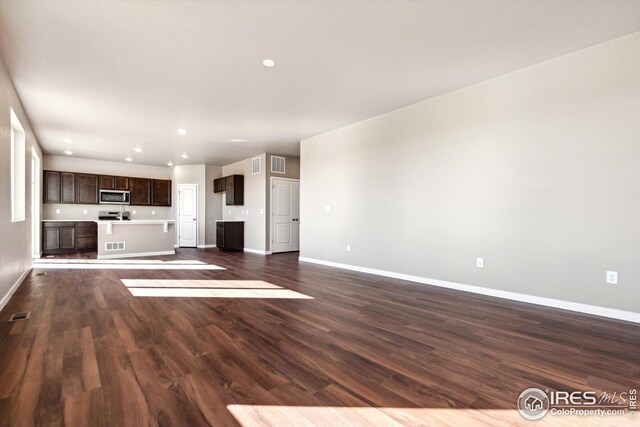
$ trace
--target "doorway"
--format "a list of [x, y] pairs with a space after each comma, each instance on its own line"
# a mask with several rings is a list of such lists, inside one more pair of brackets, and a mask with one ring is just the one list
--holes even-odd
[[281, 178], [271, 177], [271, 201], [270, 205], [271, 215], [270, 233], [271, 241], [271, 253], [299, 251], [300, 247], [299, 239], [300, 229], [299, 201], [300, 195], [300, 181], [296, 179]]
[[179, 225], [178, 230], [178, 247], [197, 247], [198, 223], [198, 184], [178, 184], [178, 221]]
[[41, 167], [40, 158], [35, 150], [32, 146], [31, 173], [31, 190], [32, 236], [32, 257], [35, 259], [41, 257], [41, 247], [40, 230], [41, 226], [40, 221], [40, 216], [41, 206], [40, 202], [41, 198], [40, 191], [40, 173]]

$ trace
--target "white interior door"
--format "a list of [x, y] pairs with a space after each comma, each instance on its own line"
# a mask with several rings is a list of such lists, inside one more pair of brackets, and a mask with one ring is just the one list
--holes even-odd
[[179, 247], [197, 247], [197, 227], [198, 220], [197, 216], [198, 208], [197, 210], [198, 188], [196, 184], [178, 184], [178, 191], [179, 195], [178, 208], [179, 234]]
[[298, 180], [293, 180], [278, 178], [272, 178], [271, 221], [271, 253], [294, 251], [299, 251], [299, 204], [300, 184]]

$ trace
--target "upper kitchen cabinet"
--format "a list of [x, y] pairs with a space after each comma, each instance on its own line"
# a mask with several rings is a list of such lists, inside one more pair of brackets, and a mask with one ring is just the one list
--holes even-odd
[[44, 194], [43, 201], [46, 203], [76, 203], [76, 182], [74, 173], [48, 171], [44, 171]]
[[76, 203], [76, 188], [75, 173], [61, 172], [60, 175], [60, 203]]
[[129, 177], [113, 176], [100, 176], [99, 189], [106, 190], [129, 190]]
[[131, 199], [130, 204], [133, 205], [146, 206], [151, 205], [151, 193], [152, 195], [151, 186], [151, 180], [143, 178], [129, 178], [130, 191], [130, 195]]
[[152, 206], [171, 206], [171, 201], [172, 181], [168, 180], [152, 180]]
[[99, 200], [98, 196], [99, 192], [99, 178], [97, 175], [85, 174], [76, 174], [77, 199], [76, 203], [81, 204], [98, 204]]
[[44, 173], [44, 182], [43, 203], [60, 203], [61, 199], [61, 179], [60, 172], [46, 171]]
[[242, 205], [244, 204], [244, 175], [231, 175], [226, 177], [225, 176], [225, 181], [226, 203], [227, 206]]
[[225, 176], [220, 178], [214, 179], [214, 193], [218, 193], [225, 192], [226, 186], [226, 180]]

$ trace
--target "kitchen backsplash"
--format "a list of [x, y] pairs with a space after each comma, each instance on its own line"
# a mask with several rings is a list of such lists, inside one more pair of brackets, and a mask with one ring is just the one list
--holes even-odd
[[[43, 219], [46, 220], [97, 220], [99, 210], [120, 211], [120, 205], [90, 205], [68, 204], [47, 203], [43, 205]], [[125, 210], [130, 212], [130, 219], [134, 220], [139, 219], [174, 219], [173, 211], [173, 207], [132, 206], [125, 206]], [[55, 212], [59, 209], [59, 213]]]

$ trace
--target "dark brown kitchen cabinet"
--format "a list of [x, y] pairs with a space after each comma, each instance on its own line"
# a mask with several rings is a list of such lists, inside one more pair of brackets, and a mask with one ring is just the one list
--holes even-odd
[[244, 203], [244, 175], [231, 175], [226, 177], [225, 178], [226, 206], [243, 205]]
[[223, 251], [243, 251], [244, 247], [244, 222], [240, 221], [216, 221], [216, 246]]
[[61, 203], [61, 179], [60, 172], [44, 171], [44, 192], [43, 203]]
[[116, 176], [115, 179], [115, 190], [129, 190], [129, 180], [131, 180], [127, 177]]
[[76, 246], [79, 251], [84, 250], [97, 250], [97, 224], [94, 222], [76, 222], [76, 233], [77, 237]]
[[152, 180], [152, 206], [171, 206], [171, 202], [172, 182], [169, 180]]
[[97, 175], [83, 174], [76, 174], [76, 182], [77, 194], [76, 203], [81, 204], [98, 204], [99, 200], [98, 198], [99, 190], [99, 178]]
[[77, 251], [93, 251], [97, 250], [97, 224], [94, 222], [43, 222], [42, 231], [42, 242], [43, 254], [47, 255], [66, 252]]
[[221, 178], [214, 179], [214, 193], [218, 193], [225, 192], [226, 186], [226, 178], [223, 177]]
[[130, 204], [133, 205], [143, 206], [147, 206], [151, 205], [151, 180], [143, 178], [130, 178], [129, 182], [130, 186], [130, 197], [131, 199]]
[[99, 181], [99, 189], [104, 190], [115, 190], [115, 177], [113, 176], [100, 176]]
[[61, 194], [60, 203], [76, 203], [76, 182], [74, 173], [65, 172], [61, 172]]

